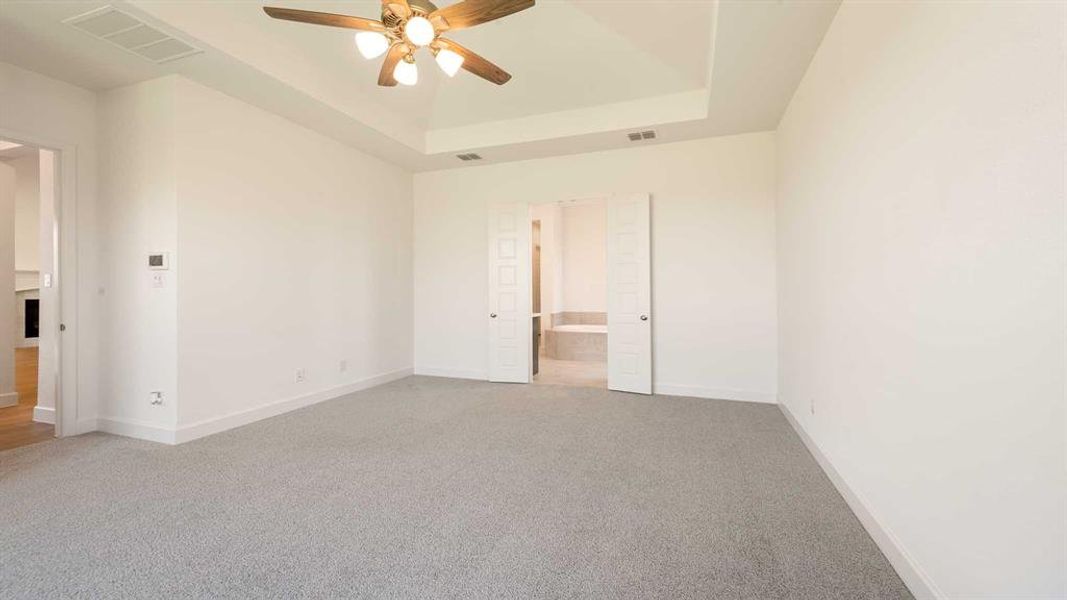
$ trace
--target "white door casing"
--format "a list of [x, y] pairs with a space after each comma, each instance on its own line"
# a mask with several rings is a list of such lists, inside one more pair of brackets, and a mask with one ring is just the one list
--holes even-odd
[[532, 310], [530, 264], [530, 226], [529, 208], [526, 203], [494, 203], [489, 206], [489, 311], [486, 316], [489, 326], [489, 381], [498, 382], [529, 383], [531, 376]]
[[607, 227], [608, 389], [649, 395], [652, 391], [650, 215], [650, 202], [648, 193], [615, 195], [607, 203]]

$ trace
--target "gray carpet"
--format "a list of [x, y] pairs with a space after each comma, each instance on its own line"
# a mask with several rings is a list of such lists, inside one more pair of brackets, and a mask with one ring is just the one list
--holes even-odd
[[413, 377], [172, 448], [99, 433], [0, 452], [0, 596], [7, 598], [363, 597], [368, 598], [911, 598], [905, 587], [775, 406], [663, 396], [644, 397], [588, 388], [508, 385], [425, 377]]

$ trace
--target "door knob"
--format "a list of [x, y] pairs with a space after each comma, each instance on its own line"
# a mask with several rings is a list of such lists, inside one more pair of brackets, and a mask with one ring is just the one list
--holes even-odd
[[643, 314], [641, 315], [640, 316], [640, 320], [645, 321], [649, 320], [648, 319], [648, 315]]
[[497, 316], [497, 314], [495, 313], [490, 313], [490, 318], [496, 318]]

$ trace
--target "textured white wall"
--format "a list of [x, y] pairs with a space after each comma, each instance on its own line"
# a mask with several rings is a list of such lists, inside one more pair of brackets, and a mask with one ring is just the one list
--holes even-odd
[[562, 278], [559, 236], [561, 214], [559, 205], [553, 202], [531, 205], [531, 220], [541, 220], [541, 243], [542, 247], [541, 264], [541, 294], [542, 330], [548, 329], [550, 325], [550, 317], [552, 313], [562, 310], [562, 303], [559, 283]]
[[759, 133], [629, 149], [415, 174], [415, 360], [417, 372], [484, 378], [487, 371], [487, 203], [501, 199], [537, 203], [620, 192], [650, 192], [652, 196], [653, 310], [654, 381], [660, 390], [694, 395], [774, 401], [776, 381], [776, 303], [774, 263], [774, 133]]
[[[55, 340], [57, 325], [55, 308], [58, 301], [57, 287], [43, 287], [39, 289], [40, 305], [39, 323], [41, 336], [38, 341], [38, 379], [37, 402], [34, 412], [34, 420], [54, 423], [58, 367]], [[54, 274], [55, 239], [56, 163], [56, 154], [49, 150], [39, 150], [39, 161], [40, 215], [38, 236], [39, 250], [39, 275]]]
[[39, 263], [39, 224], [40, 206], [39, 183], [39, 154], [35, 152], [6, 162], [15, 169], [16, 176], [15, 209], [15, 271], [37, 271]]
[[778, 227], [780, 334], [780, 399], [934, 588], [951, 598], [1062, 597], [1065, 593], [1065, 435], [1064, 22], [1064, 3], [849, 2], [842, 6], [784, 117], [779, 130]]
[[[376, 376], [411, 372], [412, 363], [412, 195], [411, 174], [269, 113], [189, 81], [179, 79], [177, 98], [179, 309], [178, 350], [180, 391], [179, 426], [187, 426], [360, 382]], [[296, 368], [306, 369], [307, 381], [295, 382]]]
[[562, 290], [563, 300], [562, 311], [592, 312], [606, 312], [607, 293], [606, 240], [607, 215], [604, 200], [562, 205], [561, 212]]
[[15, 277], [15, 218], [16, 174], [14, 167], [0, 161], [0, 406], [8, 406], [16, 403], [14, 372], [14, 352], [16, 340]]
[[[102, 219], [106, 233], [102, 243], [104, 271], [106, 279], [101, 351], [102, 418], [122, 426], [138, 425], [170, 429], [176, 421], [178, 397], [177, 366], [177, 290], [175, 273], [181, 256], [171, 258], [171, 271], [164, 273], [164, 287], [153, 287], [153, 272], [147, 268], [148, 254], [157, 251], [175, 252], [177, 245], [177, 195], [174, 98], [177, 77], [170, 76], [116, 89], [100, 95], [100, 192]], [[149, 394], [155, 390], [164, 393], [164, 404], [155, 407], [149, 403]]]
[[[108, 430], [163, 441], [178, 441], [258, 418], [290, 401], [339, 389], [378, 377], [409, 373], [412, 365], [411, 296], [411, 174], [246, 104], [175, 75], [107, 92], [101, 99], [102, 194], [107, 210], [108, 233], [105, 251], [108, 269], [104, 380], [107, 411], [103, 421]], [[157, 251], [171, 254], [164, 287], [154, 287], [146, 256]], [[164, 406], [151, 406], [149, 392], [164, 391]], [[295, 382], [296, 369], [304, 369], [307, 381]]]

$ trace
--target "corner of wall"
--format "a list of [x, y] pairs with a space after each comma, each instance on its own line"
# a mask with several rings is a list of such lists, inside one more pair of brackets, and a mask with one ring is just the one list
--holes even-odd
[[785, 403], [779, 403], [779, 407], [786, 419], [859, 520], [865, 529], [905, 583], [918, 600], [935, 600], [947, 597], [937, 587], [912, 556], [904, 547], [898, 537], [879, 519], [869, 503], [860, 493], [852, 488], [836, 468], [829, 458], [817, 445]]

